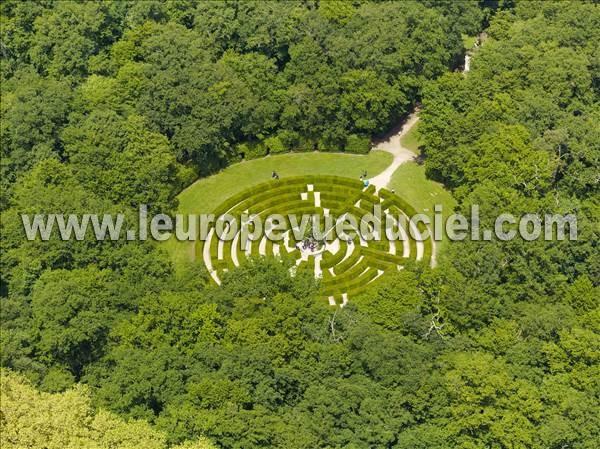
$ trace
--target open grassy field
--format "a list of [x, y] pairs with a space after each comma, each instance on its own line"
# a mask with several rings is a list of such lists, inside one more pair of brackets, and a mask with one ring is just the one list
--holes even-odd
[[[416, 162], [408, 162], [399, 166], [394, 174], [388, 187], [394, 191], [416, 209], [420, 213], [427, 213], [429, 217], [433, 220], [434, 210], [434, 204], [441, 204], [443, 208], [442, 216], [446, 217], [450, 215], [456, 205], [456, 202], [449, 191], [445, 189], [443, 185], [434, 181], [427, 179], [425, 173], [425, 166], [417, 164]], [[401, 138], [401, 145], [418, 155], [419, 153], [419, 148], [422, 143], [419, 132], [419, 121]], [[437, 243], [437, 250], [438, 254], [444, 249], [444, 241]]]
[[419, 122], [417, 122], [405, 135], [401, 137], [400, 141], [402, 146], [406, 148], [416, 154], [420, 153], [419, 152], [419, 147], [421, 143], [420, 141], [419, 128]]
[[272, 171], [275, 170], [281, 178], [291, 176], [324, 174], [342, 176], [358, 179], [363, 170], [367, 170], [370, 177], [382, 171], [392, 161], [392, 156], [388, 153], [381, 151], [373, 151], [367, 155], [356, 155], [337, 153], [293, 153], [267, 157], [234, 164], [215, 175], [199, 180], [183, 191], [178, 197], [180, 203], [178, 209], [180, 213], [207, 213], [211, 211], [227, 198], [253, 185], [270, 180]]
[[[267, 157], [233, 164], [217, 174], [200, 179], [186, 189], [178, 196], [179, 202], [178, 213], [184, 214], [199, 213], [210, 213], [221, 203], [226, 199], [254, 185], [270, 180], [272, 171], [275, 170], [281, 178], [290, 176], [323, 174], [349, 177], [358, 179], [364, 169], [371, 176], [376, 175], [391, 163], [392, 155], [383, 151], [373, 151], [366, 155], [359, 155], [336, 153], [293, 153]], [[180, 242], [173, 238], [162, 243], [161, 246], [168, 251], [175, 264], [191, 259], [193, 254], [192, 244], [188, 242]]]
[[[416, 209], [420, 213], [427, 213], [433, 222], [434, 208], [434, 204], [441, 204], [444, 218], [450, 215], [456, 205], [456, 202], [449, 191], [445, 189], [443, 185], [434, 181], [427, 179], [425, 175], [425, 167], [414, 162], [408, 162], [401, 165], [396, 171], [393, 176], [389, 187], [394, 189], [396, 194], [400, 196]], [[443, 250], [444, 242], [438, 242], [437, 248], [438, 254]]]
[[[392, 155], [383, 151], [373, 151], [367, 155], [356, 155], [337, 153], [293, 153], [267, 157], [233, 164], [219, 173], [199, 180], [180, 193], [178, 212], [182, 214], [201, 213], [210, 213], [226, 199], [252, 186], [271, 179], [271, 173], [274, 169], [282, 178], [303, 175], [333, 175], [358, 178], [365, 169], [371, 178], [382, 171], [391, 161]], [[433, 220], [433, 205], [442, 204], [445, 218], [451, 213], [456, 203], [452, 196], [441, 184], [427, 179], [425, 175], [425, 168], [413, 162], [409, 162], [401, 165], [394, 174], [389, 186], [419, 212], [426, 212]], [[171, 239], [160, 244], [169, 254], [176, 266], [181, 263], [193, 259], [194, 255], [193, 243]], [[417, 124], [402, 139], [403, 146], [417, 153], [420, 144]], [[438, 251], [443, 250], [444, 243], [439, 242]]]

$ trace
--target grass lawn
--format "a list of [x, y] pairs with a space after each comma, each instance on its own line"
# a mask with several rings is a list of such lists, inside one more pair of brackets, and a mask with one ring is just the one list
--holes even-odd
[[[389, 187], [395, 189], [396, 193], [404, 199], [410, 204], [420, 213], [426, 213], [433, 222], [434, 210], [434, 204], [442, 204], [442, 215], [444, 218], [450, 215], [457, 204], [450, 192], [445, 189], [443, 185], [434, 181], [427, 179], [425, 173], [425, 167], [414, 162], [401, 164], [392, 177]], [[401, 140], [401, 144], [406, 148], [417, 154], [419, 153], [419, 146], [423, 144], [420, 140], [419, 127], [420, 122], [417, 122], [413, 127]], [[438, 255], [443, 249], [444, 245], [444, 241], [437, 242], [437, 249]], [[473, 42], [477, 38], [473, 37]]]
[[[363, 170], [367, 170], [370, 177], [376, 175], [391, 163], [392, 155], [382, 151], [373, 151], [366, 155], [357, 155], [337, 153], [293, 153], [267, 157], [233, 164], [217, 174], [200, 179], [180, 193], [178, 197], [179, 201], [178, 213], [185, 214], [195, 214], [210, 213], [226, 199], [243, 190], [257, 184], [271, 179], [271, 173], [274, 169], [281, 177], [315, 174], [324, 174], [342, 176], [358, 179]], [[193, 252], [191, 242], [179, 242], [174, 237], [160, 244], [170, 255], [175, 264], [191, 259]]]
[[[442, 216], [445, 218], [451, 214], [456, 203], [450, 192], [445, 189], [443, 185], [434, 181], [427, 179], [425, 175], [425, 167], [414, 162], [408, 162], [399, 166], [399, 167], [393, 175], [389, 187], [394, 188], [396, 193], [410, 204], [420, 213], [426, 213], [433, 222], [434, 210], [434, 205], [438, 204], [442, 204]], [[437, 247], [438, 255], [443, 248], [445, 241], [437, 242]]]
[[420, 140], [419, 130], [419, 126], [420, 122], [417, 122], [401, 139], [401, 145], [408, 149], [414, 153], [419, 155], [419, 147], [421, 143]]

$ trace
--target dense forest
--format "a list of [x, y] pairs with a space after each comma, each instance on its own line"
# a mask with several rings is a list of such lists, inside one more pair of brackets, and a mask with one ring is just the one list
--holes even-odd
[[[2, 447], [369, 448], [498, 448], [595, 449], [600, 438], [600, 44], [600, 6], [587, 1], [302, 1], [292, 2], [114, 1], [3, 1], [1, 5], [1, 322], [2, 408]], [[176, 210], [178, 193], [199, 176], [206, 176], [238, 160], [291, 151], [368, 152], [371, 139], [383, 134], [420, 103], [422, 156], [428, 175], [450, 188], [465, 216], [473, 203], [480, 205], [484, 225], [502, 212], [577, 213], [579, 241], [461, 241], [450, 243], [434, 269], [412, 262], [339, 310], [315, 299], [318, 284], [308, 275], [291, 276], [288, 264], [262, 257], [230, 273], [219, 288], [212, 284], [200, 263], [175, 268], [162, 248], [153, 242], [25, 240], [19, 213], [135, 212], [141, 202], [162, 213]], [[483, 33], [467, 77], [457, 70], [464, 55], [463, 36]], [[10, 417], [26, 415], [45, 425], [16, 428]], [[40, 443], [40, 435], [59, 433], [63, 424], [74, 432]]]

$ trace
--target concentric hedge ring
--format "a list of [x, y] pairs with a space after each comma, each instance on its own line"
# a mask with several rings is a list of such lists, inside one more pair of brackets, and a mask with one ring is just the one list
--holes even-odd
[[[297, 248], [293, 233], [288, 231], [282, 241], [274, 242], [264, 237], [249, 244], [245, 251], [240, 250], [239, 231], [231, 241], [223, 241], [216, 238], [215, 228], [210, 228], [206, 241], [199, 241], [196, 247], [196, 258], [205, 264], [213, 280], [220, 285], [222, 273], [242, 264], [251, 256], [281, 256], [285, 254], [296, 259], [296, 270], [310, 270], [321, 280], [321, 294], [332, 305], [345, 304], [351, 296], [355, 295], [379, 279], [389, 270], [400, 270], [407, 259], [429, 262], [431, 258], [431, 240], [417, 241], [406, 231], [404, 240], [387, 240], [384, 235], [380, 241], [366, 241], [357, 236], [353, 241], [345, 241], [337, 238], [327, 243], [323, 250], [318, 254], [308, 256]], [[380, 203], [383, 214], [397, 217], [401, 214], [411, 217], [416, 214], [416, 210], [385, 188], [376, 193], [373, 186], [364, 189], [361, 181], [342, 177], [320, 176], [292, 177], [259, 184], [228, 199], [214, 211], [215, 216], [227, 213], [237, 217], [244, 213], [258, 216], [264, 221], [270, 214], [280, 214], [286, 217], [290, 214], [319, 214], [324, 217], [330, 214], [338, 218], [345, 213], [351, 213], [357, 218], [374, 211], [374, 206]], [[425, 229], [424, 225], [413, 226], [413, 232], [421, 232]], [[288, 229], [292, 228], [288, 221]]]

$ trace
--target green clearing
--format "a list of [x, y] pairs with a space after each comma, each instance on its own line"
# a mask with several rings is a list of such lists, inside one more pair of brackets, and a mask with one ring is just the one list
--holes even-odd
[[[332, 239], [327, 244], [313, 240], [312, 244], [319, 246], [327, 268], [333, 268], [332, 273], [324, 269], [314, 256], [306, 253], [301, 258], [301, 251], [295, 246], [304, 238], [292, 235], [282, 241], [271, 242], [264, 236], [243, 250], [237, 238], [228, 244], [220, 241], [211, 233], [206, 241], [196, 243], [196, 262], [205, 264], [213, 280], [219, 285], [226, 273], [248, 262], [247, 253], [253, 256], [284, 255], [293, 258], [299, 271], [312, 273], [316, 276], [322, 276], [320, 295], [332, 305], [343, 304], [349, 298], [362, 291], [376, 281], [386, 272], [398, 270], [408, 258], [415, 259], [420, 251], [416, 242], [409, 236], [408, 250], [402, 242], [402, 253], [384, 237], [382, 241], [372, 241], [363, 245], [358, 237], [353, 238], [353, 244], [347, 244], [333, 232]], [[264, 220], [271, 214], [324, 214], [325, 209], [331, 211], [334, 217], [350, 211], [357, 218], [373, 211], [374, 205], [382, 203], [382, 209], [401, 207], [395, 216], [402, 210], [410, 216], [416, 213], [413, 208], [401, 199], [385, 189], [380, 189], [380, 195], [376, 195], [374, 186], [364, 190], [362, 182], [357, 179], [319, 174], [307, 176], [287, 177], [278, 181], [269, 181], [254, 185], [225, 200], [213, 211], [217, 215], [227, 212], [238, 218], [244, 213], [256, 214]], [[429, 265], [431, 254], [431, 245], [425, 241], [419, 260]], [[314, 190], [314, 194], [307, 190], [309, 183]], [[312, 242], [304, 241], [306, 250]], [[287, 222], [288, 231], [292, 229], [292, 224]]]
[[[271, 180], [271, 173], [274, 169], [282, 178], [305, 175], [334, 175], [358, 178], [363, 170], [367, 170], [370, 176], [378, 175], [391, 161], [392, 157], [389, 153], [381, 151], [373, 151], [367, 155], [353, 155], [338, 153], [293, 153], [268, 157], [241, 162], [230, 166], [219, 173], [197, 181], [179, 194], [178, 214], [197, 214], [213, 212], [223, 201], [253, 186]], [[448, 217], [457, 203], [443, 185], [425, 178], [425, 167], [412, 162], [401, 164], [393, 176], [389, 188], [393, 188], [404, 200], [418, 211], [426, 213], [433, 219], [433, 206], [440, 203], [443, 207], [443, 216]], [[169, 253], [176, 267], [194, 258], [194, 245], [190, 242], [180, 242], [173, 238], [159, 244]], [[402, 145], [417, 154], [420, 143], [417, 123], [402, 139]], [[438, 252], [444, 248], [444, 242], [439, 242]]]
[[[383, 151], [373, 151], [366, 155], [358, 155], [338, 153], [292, 153], [241, 162], [228, 167], [219, 173], [199, 180], [181, 192], [178, 197], [179, 201], [178, 214], [193, 214], [210, 213], [226, 199], [252, 186], [271, 179], [271, 173], [274, 169], [282, 179], [289, 176], [312, 175], [333, 175], [349, 177], [358, 179], [363, 170], [367, 170], [370, 177], [378, 174], [391, 163], [392, 155]], [[179, 242], [174, 237], [160, 244], [170, 255], [176, 266], [193, 258], [193, 244], [189, 242]]]
[[[449, 191], [441, 184], [427, 178], [425, 174], [425, 167], [414, 162], [409, 162], [401, 165], [393, 175], [389, 187], [416, 209], [420, 213], [426, 213], [433, 221], [434, 207], [437, 203], [442, 205], [442, 214], [444, 218], [449, 217], [457, 203]], [[422, 143], [420, 138], [419, 127], [420, 122], [417, 122], [401, 140], [401, 145], [418, 155], [419, 147]], [[444, 241], [437, 243], [437, 248], [438, 254], [442, 251], [445, 245]], [[477, 37], [473, 37], [473, 43], [476, 38]]]

